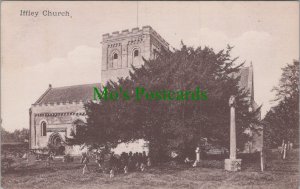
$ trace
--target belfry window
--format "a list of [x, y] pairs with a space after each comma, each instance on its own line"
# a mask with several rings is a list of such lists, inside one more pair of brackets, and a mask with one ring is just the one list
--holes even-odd
[[112, 58], [112, 60], [110, 68], [117, 68], [118, 67], [118, 63], [119, 59], [118, 61], [119, 56], [118, 58], [118, 53], [113, 53]]
[[138, 57], [139, 55], [139, 51], [138, 50], [134, 50], [134, 55], [133, 53], [134, 57]]
[[46, 122], [43, 121], [41, 124], [41, 136], [46, 136]]
[[118, 54], [116, 53], [113, 54], [113, 58], [114, 60], [118, 59]]
[[136, 48], [134, 50], [133, 48], [132, 55], [132, 64], [136, 66], [140, 64], [141, 60], [140, 59], [140, 50]]

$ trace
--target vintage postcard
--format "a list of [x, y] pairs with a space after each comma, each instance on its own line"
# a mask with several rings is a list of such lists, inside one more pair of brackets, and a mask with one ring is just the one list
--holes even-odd
[[299, 1], [256, 1], [252, 2], [242, 1], [101, 1], [2, 1], [1, 6], [1, 188], [9, 189], [26, 188], [90, 188], [229, 188], [299, 188]]

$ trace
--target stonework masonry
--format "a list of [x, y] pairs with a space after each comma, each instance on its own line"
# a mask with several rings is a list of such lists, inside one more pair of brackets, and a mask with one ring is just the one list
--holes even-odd
[[[58, 133], [63, 140], [66, 136], [71, 138], [70, 134], [74, 126], [74, 122], [79, 120], [85, 123], [85, 111], [83, 106], [83, 102], [68, 102], [64, 103], [46, 104], [41, 104], [37, 105], [33, 104], [31, 108], [31, 112], [30, 121], [31, 125], [30, 130], [31, 130], [30, 139], [30, 149], [38, 149], [45, 148], [49, 142], [50, 136], [54, 133]], [[42, 122], [46, 122], [46, 135], [43, 137], [42, 130]], [[66, 146], [66, 153], [72, 154], [72, 146]]]
[[149, 26], [145, 26], [141, 28], [143, 29], [134, 28], [130, 31], [128, 30], [124, 30], [120, 32], [116, 31], [111, 34], [104, 34], [102, 41], [102, 66], [101, 81], [104, 85], [108, 80], [116, 81], [118, 77], [125, 77], [129, 76], [129, 71], [131, 70], [132, 66], [136, 67], [140, 67], [144, 63], [143, 58], [147, 60], [155, 58], [155, 52], [159, 52], [163, 49], [169, 50], [169, 44], [154, 30]]

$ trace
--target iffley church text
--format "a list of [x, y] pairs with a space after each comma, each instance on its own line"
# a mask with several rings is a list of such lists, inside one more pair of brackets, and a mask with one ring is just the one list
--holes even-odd
[[56, 11], [46, 10], [40, 11], [24, 10], [20, 10], [20, 16], [33, 17], [43, 16], [48, 17], [58, 17], [62, 16], [63, 17], [67, 17], [67, 16], [71, 17], [71, 15], [69, 11]]

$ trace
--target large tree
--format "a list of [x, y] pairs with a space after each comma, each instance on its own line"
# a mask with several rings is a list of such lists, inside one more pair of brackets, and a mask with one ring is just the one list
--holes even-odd
[[[248, 92], [241, 89], [238, 86], [239, 77], [232, 76], [238, 72], [242, 64], [235, 65], [237, 58], [231, 58], [230, 53], [231, 47], [216, 53], [210, 48], [194, 48], [183, 46], [181, 49], [174, 52], [163, 52], [154, 60], [145, 60], [145, 64], [140, 68], [133, 68], [129, 78], [121, 79], [117, 82], [108, 82], [105, 86], [107, 91], [120, 91], [125, 90], [129, 92], [129, 96], [134, 96], [137, 87], [142, 87], [147, 91], [181, 91], [194, 91], [197, 87], [206, 94], [207, 98], [202, 100], [195, 101], [189, 100], [163, 100], [163, 96], [150, 100], [131, 98], [125, 98], [121, 94], [117, 97], [115, 92], [111, 94], [113, 98], [118, 98], [118, 100], [103, 100], [97, 104], [93, 102], [86, 104], [87, 120], [87, 126], [83, 130], [85, 131], [75, 135], [73, 141], [95, 147], [108, 146], [114, 146], [119, 143], [141, 138], [148, 140], [150, 143], [150, 152], [155, 155], [168, 153], [172, 150], [178, 150], [181, 152], [192, 152], [199, 143], [202, 137], [210, 138], [225, 146], [229, 146], [229, 111], [228, 100], [231, 95], [235, 95], [237, 102], [237, 134], [239, 147], [243, 147], [245, 140], [249, 139], [244, 132], [249, 127], [251, 123], [257, 123], [256, 116], [257, 111], [253, 112], [249, 112], [249, 103], [247, 100]], [[182, 98], [188, 98], [184, 94]]]
[[295, 60], [292, 64], [288, 64], [282, 69], [282, 73], [280, 81], [278, 86], [273, 89], [276, 93], [275, 101], [279, 103], [269, 111], [264, 118], [264, 122], [266, 126], [265, 135], [266, 143], [274, 147], [280, 145], [283, 140], [298, 143], [299, 139], [299, 61]]

